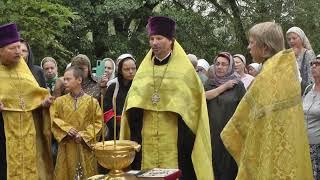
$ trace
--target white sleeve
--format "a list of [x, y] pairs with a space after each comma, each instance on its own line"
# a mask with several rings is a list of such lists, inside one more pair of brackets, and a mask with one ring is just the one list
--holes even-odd
[[300, 83], [301, 83], [302, 79], [299, 68], [298, 63], [296, 60], [297, 75], [297, 77]]

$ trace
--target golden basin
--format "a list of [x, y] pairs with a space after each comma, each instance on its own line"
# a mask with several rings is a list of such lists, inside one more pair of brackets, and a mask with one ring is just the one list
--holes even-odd
[[96, 156], [99, 163], [99, 164], [105, 168], [110, 169], [110, 171], [108, 174], [109, 177], [119, 177], [124, 176], [124, 171], [122, 170], [126, 168], [133, 162], [135, 155], [136, 152], [140, 151], [141, 146], [137, 143], [133, 141], [125, 140], [117, 140], [115, 145], [114, 146], [114, 141], [105, 141], [104, 144], [101, 142], [99, 142], [93, 145], [95, 156]]

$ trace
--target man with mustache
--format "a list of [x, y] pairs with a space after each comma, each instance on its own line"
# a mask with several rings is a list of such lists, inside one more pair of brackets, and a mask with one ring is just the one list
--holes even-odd
[[213, 179], [210, 134], [208, 116], [203, 86], [186, 54], [181, 46], [175, 39], [176, 22], [169, 18], [161, 16], [158, 16], [149, 18], [147, 27], [151, 49], [147, 54], [141, 64], [137, 72], [127, 96], [127, 100], [124, 106], [124, 111], [121, 123], [120, 139], [129, 139], [137, 142], [142, 145], [142, 150], [136, 156], [132, 166], [133, 169], [167, 168], [179, 168], [183, 175], [178, 179]]
[[40, 122], [40, 118], [50, 105], [53, 100], [46, 89], [40, 87], [28, 67], [26, 63], [21, 56], [20, 40], [16, 25], [12, 23], [0, 26], [0, 160], [0, 179], [4, 180], [8, 179], [13, 180], [38, 179], [44, 179], [48, 180], [52, 179], [53, 166], [50, 154], [50, 147], [48, 142], [50, 141], [50, 119], [43, 119]]

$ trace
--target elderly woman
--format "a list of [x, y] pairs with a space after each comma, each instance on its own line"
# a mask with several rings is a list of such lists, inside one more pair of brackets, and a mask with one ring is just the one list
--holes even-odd
[[311, 69], [311, 73], [314, 80], [314, 84], [309, 85], [306, 89], [303, 100], [303, 107], [305, 118], [305, 123], [307, 128], [309, 140], [311, 160], [312, 160], [313, 171], [314, 179], [320, 179], [320, 56], [314, 60], [310, 62]]
[[244, 96], [232, 117], [221, 133], [222, 140], [225, 146], [236, 161], [239, 168], [237, 176], [237, 180], [258, 179], [283, 179], [294, 180], [299, 179], [312, 180], [312, 173], [307, 135], [305, 130], [300, 87], [300, 83], [297, 77], [298, 72], [294, 52], [291, 50], [284, 50], [284, 38], [282, 29], [277, 23], [271, 22], [264, 22], [253, 26], [249, 31], [249, 44], [248, 48], [253, 59], [258, 63], [262, 63], [262, 69]]
[[310, 43], [308, 39], [303, 30], [298, 27], [292, 27], [286, 32], [287, 40], [287, 41], [289, 45], [294, 51], [296, 56], [299, 69], [301, 78], [302, 79], [301, 84], [302, 92], [303, 92], [307, 85], [311, 84], [312, 83], [310, 69], [310, 65], [309, 65], [311, 60], [315, 59], [315, 55], [313, 51]]
[[241, 54], [235, 54], [233, 56], [235, 63], [235, 70], [240, 76], [241, 80], [243, 83], [246, 89], [249, 87], [254, 78], [254, 77], [249, 74], [248, 74], [245, 72], [246, 68], [246, 61], [245, 57]]
[[[78, 66], [84, 73], [84, 79], [82, 82], [82, 88], [85, 93], [95, 98], [100, 101], [100, 97], [101, 93], [100, 87], [95, 76], [92, 73], [90, 60], [86, 55], [80, 54], [74, 57], [73, 57], [70, 64], [68, 64], [66, 69], [71, 66]], [[58, 97], [63, 95], [67, 93], [63, 84], [61, 81], [57, 81], [55, 85], [54, 92], [53, 91], [54, 96]]]
[[218, 54], [214, 61], [214, 66], [211, 66], [209, 70], [209, 78], [205, 86], [206, 91], [212, 90], [224, 85], [227, 81], [231, 80], [238, 81], [233, 87], [226, 90], [214, 98], [207, 101], [208, 112], [209, 118], [210, 127], [211, 139], [213, 162], [213, 167], [215, 179], [234, 180], [236, 176], [237, 172], [237, 167], [236, 163], [232, 157], [225, 148], [220, 137], [220, 133], [231, 117], [236, 109], [241, 99], [245, 93], [245, 88], [238, 75], [236, 74], [234, 69], [235, 65], [233, 58], [231, 54], [226, 52], [223, 52]]
[[197, 65], [196, 70], [200, 79], [203, 85], [204, 84], [205, 84], [208, 78], [208, 70], [210, 66], [208, 62], [204, 59], [199, 59], [197, 63]]
[[104, 100], [104, 119], [107, 126], [110, 131], [109, 131], [106, 139], [111, 141], [114, 137], [114, 104], [116, 107], [116, 118], [117, 122], [116, 133], [116, 138], [119, 139], [120, 124], [121, 116], [123, 109], [124, 103], [126, 99], [127, 94], [130, 88], [137, 69], [136, 65], [136, 61], [132, 56], [128, 57], [129, 56], [124, 56], [125, 58], [120, 59], [118, 65], [118, 76], [115, 82], [114, 82], [108, 86]]
[[100, 100], [100, 88], [95, 77], [93, 76], [91, 68], [91, 64], [90, 60], [86, 55], [80, 54], [72, 58], [71, 62], [71, 66], [78, 66], [84, 73], [84, 80], [82, 83], [82, 88], [85, 93], [96, 98], [96, 99]]
[[261, 64], [257, 63], [252, 63], [248, 65], [248, 74], [249, 74], [254, 77], [257, 76], [261, 69]]
[[197, 56], [193, 54], [188, 54], [188, 56], [187, 54], [188, 58], [192, 64], [195, 69], [197, 68], [198, 60]]

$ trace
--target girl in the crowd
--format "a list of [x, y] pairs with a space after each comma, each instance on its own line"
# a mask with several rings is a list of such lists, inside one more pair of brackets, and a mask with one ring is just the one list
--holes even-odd
[[[116, 125], [116, 138], [119, 139], [120, 124], [121, 116], [125, 100], [128, 92], [131, 86], [132, 81], [135, 75], [137, 69], [136, 65], [136, 61], [131, 54], [125, 56], [121, 55], [118, 59], [118, 75], [116, 81], [112, 83], [108, 86], [104, 100], [104, 119], [107, 126], [109, 130], [107, 134], [107, 140], [110, 140], [114, 138], [114, 117], [115, 115], [117, 120]], [[114, 107], [116, 110], [116, 115], [114, 113]]]

